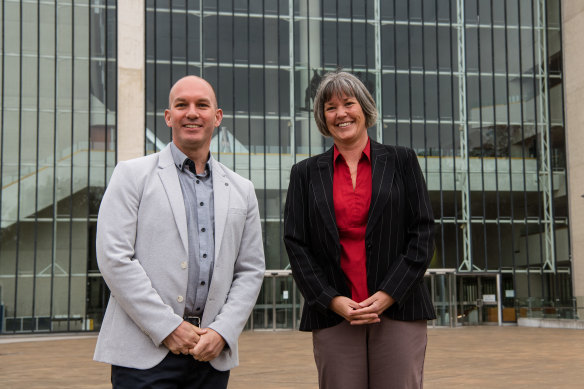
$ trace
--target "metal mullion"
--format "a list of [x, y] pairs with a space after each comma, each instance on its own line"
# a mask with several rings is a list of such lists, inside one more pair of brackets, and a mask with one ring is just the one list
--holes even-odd
[[[219, 33], [219, 6], [217, 6], [215, 14], [216, 18], [216, 23], [217, 29], [216, 27], [217, 57], [217, 77], [216, 81], [217, 85], [217, 90], [219, 90], [221, 69], [220, 62], [220, 55], [221, 51], [219, 47], [220, 38]], [[217, 144], [216, 157], [217, 161], [221, 161], [220, 134], [221, 129], [220, 126], [216, 134], [218, 135], [217, 140]]]
[[335, 17], [335, 29], [336, 55], [336, 59], [337, 67], [340, 67], [340, 58], [339, 37], [339, 9], [338, 0], [335, 3], [336, 8]]
[[[233, 90], [232, 95], [232, 113], [233, 111], [232, 128], [233, 150], [232, 149], [233, 165], [233, 171], [236, 171], [236, 152], [235, 148], [236, 130], [236, 119], [235, 115], [236, 109], [235, 86], [235, 67], [234, 65], [231, 70], [232, 78], [232, 86]], [[235, 66], [235, 20], [234, 5], [234, 0], [232, 0], [232, 14], [231, 18], [232, 28], [232, 62]], [[217, 136], [218, 144], [220, 144], [219, 139]]]
[[[263, 233], [264, 237], [264, 241], [267, 242], [267, 220], [268, 216], [267, 209], [267, 171], [266, 142], [266, 120], [263, 120], [263, 143], [264, 147], [263, 158], [263, 181], [264, 213], [264, 229]], [[262, 71], [262, 86], [263, 108], [263, 112], [264, 118], [267, 112], [266, 99], [266, 95], [265, 91], [266, 85], [266, 74], [265, 67], [266, 51], [265, 38], [262, 41], [262, 64], [264, 64], [264, 67]], [[262, 19], [262, 37], [265, 37], [265, 25], [266, 23], [265, 19]], [[262, 0], [262, 14], [265, 14], [265, 1], [267, 0]], [[275, 320], [273, 324], [275, 325]]]
[[[325, 19], [324, 14], [324, 1], [322, 0], [320, 2], [320, 11], [321, 19], [320, 28], [321, 28], [320, 39], [321, 65], [324, 73], [325, 70], [324, 45], [324, 23]], [[309, 155], [312, 156], [312, 142], [311, 131], [308, 135], [309, 141]], [[325, 148], [325, 138], [321, 135], [321, 146], [323, 152]], [[310, 116], [310, 112], [309, 110], [308, 119], [311, 124]], [[309, 9], [309, 0], [307, 0], [307, 9]], [[310, 50], [309, 43], [308, 44], [308, 50]], [[310, 124], [309, 125], [309, 131], [310, 129]]]
[[[74, 188], [73, 184], [74, 178], [74, 158], [72, 154], [70, 161], [70, 177], [69, 210], [69, 244], [68, 263], [69, 267], [68, 276], [67, 316], [67, 331], [70, 331], [71, 303], [72, 264], [72, 250], [73, 230], [72, 226], [73, 222], [73, 194]], [[71, 135], [70, 143], [71, 151], [74, 152], [74, 100], [75, 60], [74, 62], [75, 54], [75, 27], [75, 17], [75, 9], [74, 0], [71, 0], [71, 68], [71, 111], [70, 115], [71, 121], [70, 127]]]
[[[144, 16], [143, 22], [145, 27], [144, 30], [144, 51], [145, 55], [144, 60], [144, 71], [145, 75], [144, 80], [144, 87], [147, 92], [148, 88], [149, 81], [148, 74], [148, 45], [145, 43], [148, 42], [147, 22], [148, 20], [147, 16], [149, 11], [145, 5], [144, 13], [143, 18]], [[144, 155], [148, 155], [148, 140], [146, 136], [146, 132], [148, 128], [148, 110], [147, 93], [144, 93], [144, 98], [143, 102], [144, 106], [145, 137], [144, 146]], [[91, 42], [91, 31], [89, 34]], [[184, 40], [188, 42], [188, 39]], [[154, 145], [154, 149], [157, 147]], [[153, 94], [156, 95], [156, 92]], [[154, 119], [155, 121], [155, 114]]]
[[[408, 74], [408, 70], [403, 70], [395, 69], [397, 70], [387, 69], [383, 69], [382, 72], [384, 74], [392, 74], [396, 73], [401, 74]], [[480, 73], [476, 71], [471, 70], [466, 72], [467, 75], [472, 76], [488, 75], [489, 76], [493, 74], [493, 72], [484, 72]], [[447, 71], [441, 70], [431, 70], [430, 71], [426, 70], [426, 74], [448, 75], [450, 73]], [[525, 74], [519, 72], [515, 73], [511, 72], [508, 75], [511, 77], [518, 77], [521, 75], [525, 76]], [[423, 74], [423, 70], [411, 69], [409, 72], [412, 74]], [[506, 75], [505, 73], [499, 73], [495, 72], [494, 75], [502, 77]], [[550, 79], [554, 78], [558, 78], [558, 75], [550, 75]]]
[[502, 262], [501, 227], [500, 201], [498, 161], [497, 138], [497, 128], [496, 103], [496, 94], [495, 71], [495, 61], [494, 56], [495, 50], [494, 33], [493, 5], [491, 1], [490, 5], [491, 23], [491, 50], [492, 54], [491, 59], [492, 81], [492, 104], [493, 114], [494, 132], [493, 130], [494, 138], [493, 142], [494, 146], [495, 179], [496, 204], [497, 216], [496, 215], [497, 220], [498, 248], [499, 272], [503, 266]]
[[21, 174], [22, 152], [22, 74], [23, 64], [22, 58], [23, 48], [22, 50], [23, 41], [22, 37], [23, 31], [23, 20], [22, 16], [23, 6], [22, 1], [19, 4], [19, 70], [18, 103], [18, 147], [17, 178], [17, 204], [16, 208], [17, 212], [16, 217], [16, 227], [15, 258], [15, 273], [14, 296], [14, 309], [13, 314], [14, 322], [16, 322], [17, 314], [17, 306], [19, 279], [18, 273], [20, 254], [20, 211], [21, 203], [20, 199], [21, 193]]
[[[118, 139], [118, 117], [117, 113], [118, 93], [118, 75], [117, 66], [115, 68], [115, 75], [114, 86], [116, 93], [114, 93], [114, 105], [116, 108], [114, 116], [114, 124], [116, 131], [115, 154], [114, 161], [114, 165], [117, 164], [118, 146], [117, 137]], [[115, 48], [114, 60], [113, 62], [117, 65], [118, 61], [117, 39], [118, 35], [117, 10], [118, 12], [117, 3], [115, 4], [116, 10], [116, 19], [114, 25], [114, 33], [115, 39], [113, 39], [114, 44]], [[107, 108], [106, 113], [107, 115]]]
[[[384, 142], [383, 124], [382, 126], [383, 118], [383, 99], [381, 90], [382, 82], [381, 45], [381, 25], [380, 21], [381, 17], [379, 0], [374, 0], [374, 23], [375, 65], [374, 63], [375, 69], [375, 97], [377, 104], [378, 115], [376, 123], [377, 128], [376, 131], [377, 142], [382, 143]], [[366, 79], [368, 79], [368, 72], [369, 66], [367, 53], [365, 54]], [[365, 48], [367, 49], [368, 45], [367, 32], [368, 22], [365, 26]], [[367, 14], [367, 1], [365, 1], [365, 11]]]
[[200, 71], [200, 75], [203, 79], [204, 77], [204, 63], [203, 40], [203, 29], [204, 15], [204, 11], [202, 3], [203, 0], [199, 0], [199, 13], [200, 17], [199, 28], [199, 53]]
[[[397, 85], [398, 81], [397, 76], [397, 70], [398, 66], [397, 61], [397, 40], [396, 36], [397, 32], [396, 25], [394, 22], [393, 27], [393, 32], [394, 68], [395, 71], [394, 76], [394, 98], [395, 120], [395, 145], [399, 145], [398, 116], [399, 116], [398, 105], [398, 96]], [[396, 15], [396, 5], [393, 1], [393, 17], [395, 21]]]
[[[247, 63], [237, 63], [233, 64], [233, 62], [219, 62], [210, 60], [206, 62], [210, 65], [219, 66], [226, 68], [233, 68], [231, 67], [240, 68], [247, 68]], [[174, 59], [172, 64], [178, 65], [182, 65], [186, 66], [186, 61], [179, 59]], [[156, 62], [159, 64], [170, 64], [170, 60], [160, 59]], [[270, 64], [266, 64], [265, 69], [274, 69], [278, 67], [278, 65]], [[251, 64], [249, 68], [262, 68], [262, 65], [256, 64]], [[195, 62], [189, 61], [189, 64], [201, 65], [200, 62]], [[288, 66], [284, 66], [280, 65], [280, 69], [287, 69], [292, 68]], [[154, 61], [150, 59], [146, 59], [146, 63], [153, 63]], [[68, 58], [67, 56], [63, 58]]]
[[[424, 27], [422, 26], [422, 82], [423, 104], [423, 122], [424, 144], [424, 162], [425, 174], [426, 180], [428, 177], [428, 160], [427, 131], [427, 127], [426, 96], [426, 76], [425, 69], [426, 71], [425, 54], [425, 46], [424, 31]], [[421, 9], [422, 21], [424, 16], [424, 3], [422, 0], [421, 5]]]
[[[350, 57], [351, 69], [351, 73], [354, 73], [354, 35], [353, 14], [353, 1], [350, 1]], [[367, 81], [367, 71], [365, 74], [366, 79], [362, 81]], [[338, 7], [338, 0], [337, 2], [337, 9]], [[338, 13], [337, 16], [338, 18]]]
[[[278, 164], [279, 168], [278, 179], [279, 217], [279, 236], [283, 236], [282, 225], [282, 182], [281, 178], [282, 170], [282, 152], [281, 129], [281, 100], [280, 69], [280, 52], [281, 48], [280, 43], [280, 17], [277, 20], [277, 62], [278, 66], [277, 75], [278, 107], [278, 120], [277, 124], [278, 128], [278, 142], [279, 146], [278, 155]], [[280, 263], [280, 268], [284, 267], [282, 262], [283, 254], [283, 239], [278, 240]], [[277, 7], [277, 14], [280, 15], [280, 3], [278, 0]], [[276, 318], [274, 317], [274, 323]]]
[[[309, 0], [306, 0], [306, 11], [307, 15], [306, 22], [306, 33], [307, 69], [306, 75], [307, 83], [307, 87], [309, 92], [309, 96], [308, 103], [306, 107], [307, 115], [308, 129], [307, 133], [308, 145], [308, 155], [311, 156], [311, 126], [312, 122], [310, 119], [311, 111], [310, 107], [311, 97], [311, 78], [310, 73], [311, 69], [310, 44], [310, 5]], [[321, 62], [324, 70], [323, 49], [322, 41], [323, 31], [323, 23], [318, 19], [321, 31], [320, 37], [321, 41], [320, 49], [321, 55]], [[297, 160], [298, 149], [293, 150], [294, 160], [295, 164]], [[290, 114], [292, 115], [292, 111]]]
[[[105, 35], [104, 54], [106, 59], [106, 63], [104, 67], [104, 78], [105, 82], [104, 89], [104, 120], [106, 132], [105, 135], [105, 142], [106, 146], [104, 149], [104, 181], [107, 187], [108, 179], [108, 137], [109, 133], [108, 128], [108, 114], [107, 94], [108, 84], [108, 68], [107, 64], [108, 54], [108, 39], [107, 39], [109, 31], [108, 30], [108, 15], [107, 0], [106, 0], [105, 15]], [[117, 147], [115, 147], [116, 151], [115, 152], [116, 156], [113, 158], [117, 158]], [[116, 146], [117, 144], [117, 138], [116, 140]]]
[[[153, 98], [154, 102], [153, 112], [154, 116], [153, 121], [153, 131], [155, 139], [155, 143], [153, 146], [153, 150], [155, 153], [157, 149], [158, 137], [158, 132], [157, 134], [158, 126], [157, 116], [158, 104], [157, 82], [158, 74], [158, 54], [157, 50], [158, 40], [158, 25], [157, 21], [158, 15], [157, 8], [157, 0], [154, 0], [153, 20], [154, 40], [154, 47], [153, 82], [152, 80], [154, 94]], [[172, 140], [172, 131], [171, 133], [171, 142]]]
[[460, 151], [459, 162], [460, 160], [461, 170], [458, 176], [462, 182], [461, 187], [461, 203], [463, 227], [463, 261], [459, 269], [472, 272], [476, 265], [473, 264], [472, 247], [472, 232], [470, 200], [470, 163], [468, 153], [468, 109], [467, 86], [466, 63], [466, 29], [464, 5], [464, 0], [458, 0], [456, 12], [457, 24], [457, 55], [458, 101]]
[[37, 70], [36, 79], [37, 83], [36, 88], [36, 95], [37, 99], [36, 103], [36, 128], [35, 151], [35, 187], [34, 226], [33, 259], [33, 269], [32, 302], [32, 313], [33, 333], [36, 329], [34, 325], [35, 321], [36, 303], [36, 288], [37, 258], [37, 252], [38, 246], [37, 242], [38, 238], [38, 188], [39, 182], [38, 178], [39, 168], [39, 155], [40, 115], [40, 36], [40, 30], [41, 26], [40, 17], [40, 0], [37, 0]]
[[0, 89], [1, 100], [0, 111], [0, 220], [2, 220], [2, 208], [1, 206], [3, 197], [4, 175], [4, 168], [3, 170], [4, 162], [4, 130], [5, 94], [5, 52], [6, 54], [5, 45], [5, 3], [3, 0], [0, 4], [2, 12], [2, 19], [1, 40], [2, 44], [1, 53], [2, 53], [1, 58], [0, 81], [1, 82]]
[[188, 75], [190, 74], [189, 69], [189, 43], [188, 45], [189, 39], [189, 33], [188, 12], [188, 1], [185, 1], [185, 33], [186, 39], [184, 39], [185, 49], [185, 63], [186, 61], [185, 70], [185, 74]]
[[[325, 65], [324, 58], [324, 50], [322, 49], [324, 46], [324, 5], [324, 1], [321, 0], [320, 3], [320, 48], [321, 46], [320, 55], [320, 63], [322, 67], [322, 71], [324, 72], [325, 68], [324, 63]], [[308, 9], [309, 5], [309, 0], [306, 0], [306, 6]]]
[[288, 0], [288, 12], [290, 16], [288, 28], [288, 43], [289, 57], [288, 61], [289, 81], [289, 103], [290, 129], [290, 153], [292, 154], [294, 163], [296, 163], [296, 137], [295, 114], [295, 72], [294, 49], [294, 24], [295, 20], [294, 11], [294, 5], [293, 0]]
[[[459, 241], [458, 230], [459, 226], [457, 192], [457, 182], [456, 178], [457, 174], [456, 163], [456, 154], [454, 149], [452, 154], [453, 170], [453, 179], [454, 207], [455, 229], [456, 257], [456, 268], [458, 268], [460, 264], [459, 258], [460, 254], [459, 249]], [[455, 122], [454, 107], [454, 72], [452, 36], [453, 32], [452, 15], [452, 1], [449, 4], [449, 18], [450, 32], [449, 47], [450, 51], [449, 59], [450, 65], [451, 107], [451, 115], [453, 123]], [[451, 129], [453, 149], [455, 144], [455, 128], [454, 124]]]
[[174, 61], [173, 40], [173, 31], [174, 27], [173, 18], [173, 12], [170, 12], [169, 19], [169, 44], [170, 54], [169, 56], [170, 64], [169, 68], [170, 72], [170, 81], [172, 85], [174, 82], [174, 76], [173, 72], [174, 68], [174, 64], [173, 59]]
[[515, 260], [514, 225], [513, 221], [514, 217], [514, 208], [513, 189], [512, 180], [511, 145], [510, 103], [509, 98], [509, 78], [508, 74], [509, 70], [508, 34], [507, 26], [508, 22], [507, 15], [507, 8], [505, 5], [504, 12], [505, 34], [505, 55], [506, 89], [505, 87], [506, 99], [507, 125], [508, 134], [507, 141], [508, 155], [509, 179], [510, 213], [511, 225], [510, 223], [511, 231], [511, 250], [513, 286], [516, 291], [516, 278], [515, 269], [516, 265]]
[[549, 100], [549, 83], [547, 62], [548, 58], [547, 32], [546, 28], [547, 24], [547, 4], [545, 0], [539, 0], [537, 4], [538, 8], [537, 18], [538, 34], [536, 43], [538, 50], [538, 59], [540, 60], [537, 65], [539, 85], [539, 99], [542, 130], [540, 133], [540, 145], [541, 149], [540, 158], [541, 174], [545, 176], [542, 182], [543, 186], [544, 223], [545, 231], [545, 244], [544, 249], [545, 255], [543, 268], [555, 273], [555, 245], [553, 219], [553, 209], [552, 176], [550, 148], [550, 133], [551, 127], [549, 111], [550, 111]]
[[413, 149], [413, 134], [412, 111], [412, 83], [411, 79], [412, 77], [411, 68], [412, 64], [411, 57], [411, 51], [410, 14], [410, 3], [408, 0], [406, 9], [407, 11], [407, 31], [408, 53], [407, 57], [408, 79], [408, 105], [409, 127], [409, 134], [410, 142], [409, 147]]
[[[89, 59], [88, 64], [88, 77], [91, 78], [91, 42], [92, 42], [91, 6], [88, 0], [88, 46], [89, 44], [88, 55]], [[90, 141], [87, 156], [87, 175], [86, 198], [90, 200], [91, 190], [91, 155], [92, 149]], [[88, 255], [90, 250], [92, 237], [89, 233], [90, 217], [90, 201], [87, 201], [86, 206], [87, 213], [86, 214], [86, 222], [87, 229], [86, 240], [86, 244]], [[88, 104], [88, 126], [87, 130], [88, 140], [91, 140], [91, 92], [89, 87], [87, 92]], [[86, 280], [86, 297], [85, 322], [88, 323], [88, 318], [87, 307], [89, 299], [90, 284]], [[89, 263], [86, 264], [86, 279], [90, 279]]]
[[[50, 283], [50, 313], [49, 315], [52, 322], [54, 308], [54, 284], [55, 274], [54, 270], [56, 258], [57, 220], [57, 216], [58, 212], [57, 207], [56, 193], [57, 189], [57, 144], [57, 92], [58, 88], [57, 71], [58, 66], [57, 57], [58, 37], [57, 24], [57, 19], [58, 13], [57, 0], [54, 0], [54, 84], [54, 99], [53, 103], [54, 107], [53, 116], [53, 129], [54, 133], [53, 140], [53, 179], [52, 208], [53, 212], [52, 233], [52, 239]], [[51, 331], [52, 329], [52, 323], [51, 324]]]
[[[545, 80], [546, 86], [546, 90], [548, 94], [547, 99], [548, 125], [546, 126], [548, 129], [548, 149], [549, 171], [548, 175], [549, 191], [553, 191], [553, 160], [550, 158], [549, 153], [551, 146], [551, 115], [550, 113], [551, 109], [549, 96], [550, 90], [549, 80], [550, 80], [548, 67], [546, 66]], [[554, 208], [555, 199], [553, 195], [550, 198], [550, 221], [549, 219], [551, 234], [551, 250], [552, 257], [550, 260], [553, 267], [552, 273], [557, 277], [557, 250], [556, 237], [555, 214], [555, 206]], [[546, 56], [544, 59], [547, 64], [549, 52], [549, 40], [547, 32], [548, 21], [547, 2], [543, 0], [545, 5], [545, 24], [546, 28], [544, 29], [545, 37], [545, 48]], [[558, 294], [558, 283], [554, 281], [556, 297]], [[560, 27], [561, 25], [561, 18], [560, 20]], [[561, 11], [561, 5], [560, 8], [560, 13]]]
[[[105, 135], [105, 142], [106, 146], [104, 150], [104, 161], [103, 165], [105, 169], [104, 169], [103, 173], [104, 181], [107, 187], [108, 180], [107, 167], [107, 155], [109, 135], [108, 127], [108, 123], [107, 110], [108, 112], [107, 103], [108, 75], [107, 59], [109, 59], [108, 54], [108, 41], [107, 37], [109, 32], [108, 29], [108, 15], [107, 0], [106, 0], [105, 15], [105, 44], [104, 48], [106, 61], [104, 68], [105, 75], [104, 78], [105, 82], [104, 89], [103, 106], [104, 104], [104, 121], [106, 130]], [[116, 138], [116, 144], [118, 143]], [[113, 158], [117, 158], [117, 155], [116, 156]], [[117, 150], [117, 147], [114, 148]]]
[[[440, 204], [440, 218], [444, 218], [444, 197], [443, 190], [442, 167], [442, 153], [441, 130], [441, 117], [440, 94], [440, 77], [437, 75], [437, 87], [436, 92], [437, 96], [438, 128], [438, 141], [439, 157], [438, 161], [439, 167], [439, 182]], [[439, 67], [439, 47], [438, 30], [439, 32], [438, 23], [438, 17], [435, 18], [435, 50], [437, 70]], [[441, 240], [442, 267], [446, 268], [445, 258], [446, 256], [445, 252], [444, 229], [444, 223], [440, 220]], [[438, 10], [438, 0], [435, 0], [435, 10]]]
[[[526, 269], [529, 269], [530, 265], [529, 252], [529, 239], [528, 241], [529, 234], [527, 222], [528, 215], [527, 196], [526, 170], [525, 151], [525, 134], [523, 122], [524, 122], [523, 95], [523, 79], [521, 75], [523, 70], [522, 52], [521, 27], [518, 31], [519, 59], [519, 71], [520, 75], [519, 79], [520, 93], [520, 112], [522, 125], [521, 126], [522, 150], [523, 184], [524, 210], [524, 218], [525, 224], [524, 228], [525, 234], [526, 264]], [[517, 0], [518, 11], [517, 14], [518, 25], [521, 26], [521, 1]], [[527, 277], [527, 284], [528, 296], [531, 296], [531, 284], [530, 277]]]
[[[248, 50], [247, 73], [247, 103], [248, 107], [247, 111], [248, 127], [248, 171], [249, 179], [252, 180], [252, 175], [251, 156], [252, 152], [251, 129], [251, 77], [250, 66], [249, 49], [251, 41], [251, 36], [250, 32], [251, 28], [250, 19], [250, 1], [252, 0], [247, 0], [247, 44]], [[252, 318], [253, 320], [253, 313]]]
[[[479, 137], [481, 153], [481, 181], [482, 209], [483, 213], [482, 217], [483, 221], [483, 237], [484, 257], [484, 269], [488, 270], [488, 244], [486, 223], [484, 223], [486, 219], [486, 203], [485, 182], [484, 159], [483, 132], [483, 125], [482, 108], [479, 111], [479, 129], [480, 137]], [[477, 41], [478, 63], [478, 85], [479, 107], [483, 106], [482, 101], [482, 80], [480, 75], [481, 73], [481, 33], [479, 28], [477, 28]], [[480, 13], [479, 0], [476, 0], [476, 4], [479, 21], [480, 19]]]

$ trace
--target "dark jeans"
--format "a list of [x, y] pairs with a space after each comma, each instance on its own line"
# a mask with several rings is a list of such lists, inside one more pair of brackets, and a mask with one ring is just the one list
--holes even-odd
[[112, 387], [115, 389], [186, 389], [226, 389], [229, 377], [229, 371], [219, 371], [213, 368], [209, 362], [201, 362], [196, 360], [190, 355], [176, 355], [170, 352], [167, 356], [157, 365], [152, 368], [143, 370], [112, 365]]

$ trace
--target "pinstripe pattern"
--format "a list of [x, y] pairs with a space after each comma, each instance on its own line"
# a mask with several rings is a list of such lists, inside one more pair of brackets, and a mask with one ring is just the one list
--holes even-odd
[[[427, 289], [422, 280], [434, 252], [433, 234], [434, 219], [425, 183], [414, 151], [404, 147], [384, 145], [371, 141], [372, 179], [372, 197], [366, 231], [367, 280], [370, 295], [381, 289], [396, 299], [396, 303], [384, 313], [387, 317], [398, 320], [418, 320], [435, 318], [435, 312]], [[305, 331], [333, 326], [344, 320], [327, 308], [334, 296], [341, 295], [350, 297], [351, 293], [340, 265], [340, 244], [334, 212], [333, 197], [333, 147], [325, 153], [303, 160], [292, 167], [284, 215], [284, 239], [294, 278], [305, 299], [300, 328]]]

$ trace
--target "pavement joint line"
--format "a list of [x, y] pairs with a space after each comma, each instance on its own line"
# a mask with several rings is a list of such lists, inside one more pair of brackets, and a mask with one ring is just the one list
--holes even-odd
[[0, 336], [0, 344], [5, 344], [25, 342], [32, 342], [66, 340], [82, 339], [91, 338], [96, 338], [99, 334], [96, 332], [90, 332], [88, 333], [63, 333], [25, 334], [3, 335]]

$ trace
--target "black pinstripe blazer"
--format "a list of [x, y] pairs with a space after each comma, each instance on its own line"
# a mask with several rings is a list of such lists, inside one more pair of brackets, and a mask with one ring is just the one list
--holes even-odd
[[[371, 141], [372, 182], [372, 196], [366, 231], [367, 284], [370, 295], [382, 289], [397, 301], [383, 313], [388, 317], [397, 320], [418, 320], [435, 318], [434, 308], [423, 278], [434, 251], [433, 232], [434, 219], [425, 183], [415, 152], [409, 148], [384, 145]], [[333, 196], [333, 147], [325, 153], [303, 160], [292, 167], [284, 215], [284, 239], [295, 281], [305, 299], [300, 326], [300, 330], [307, 331], [336, 325], [345, 319], [327, 308], [334, 296], [341, 295], [351, 297], [351, 292], [340, 264], [341, 249], [334, 211]]]

